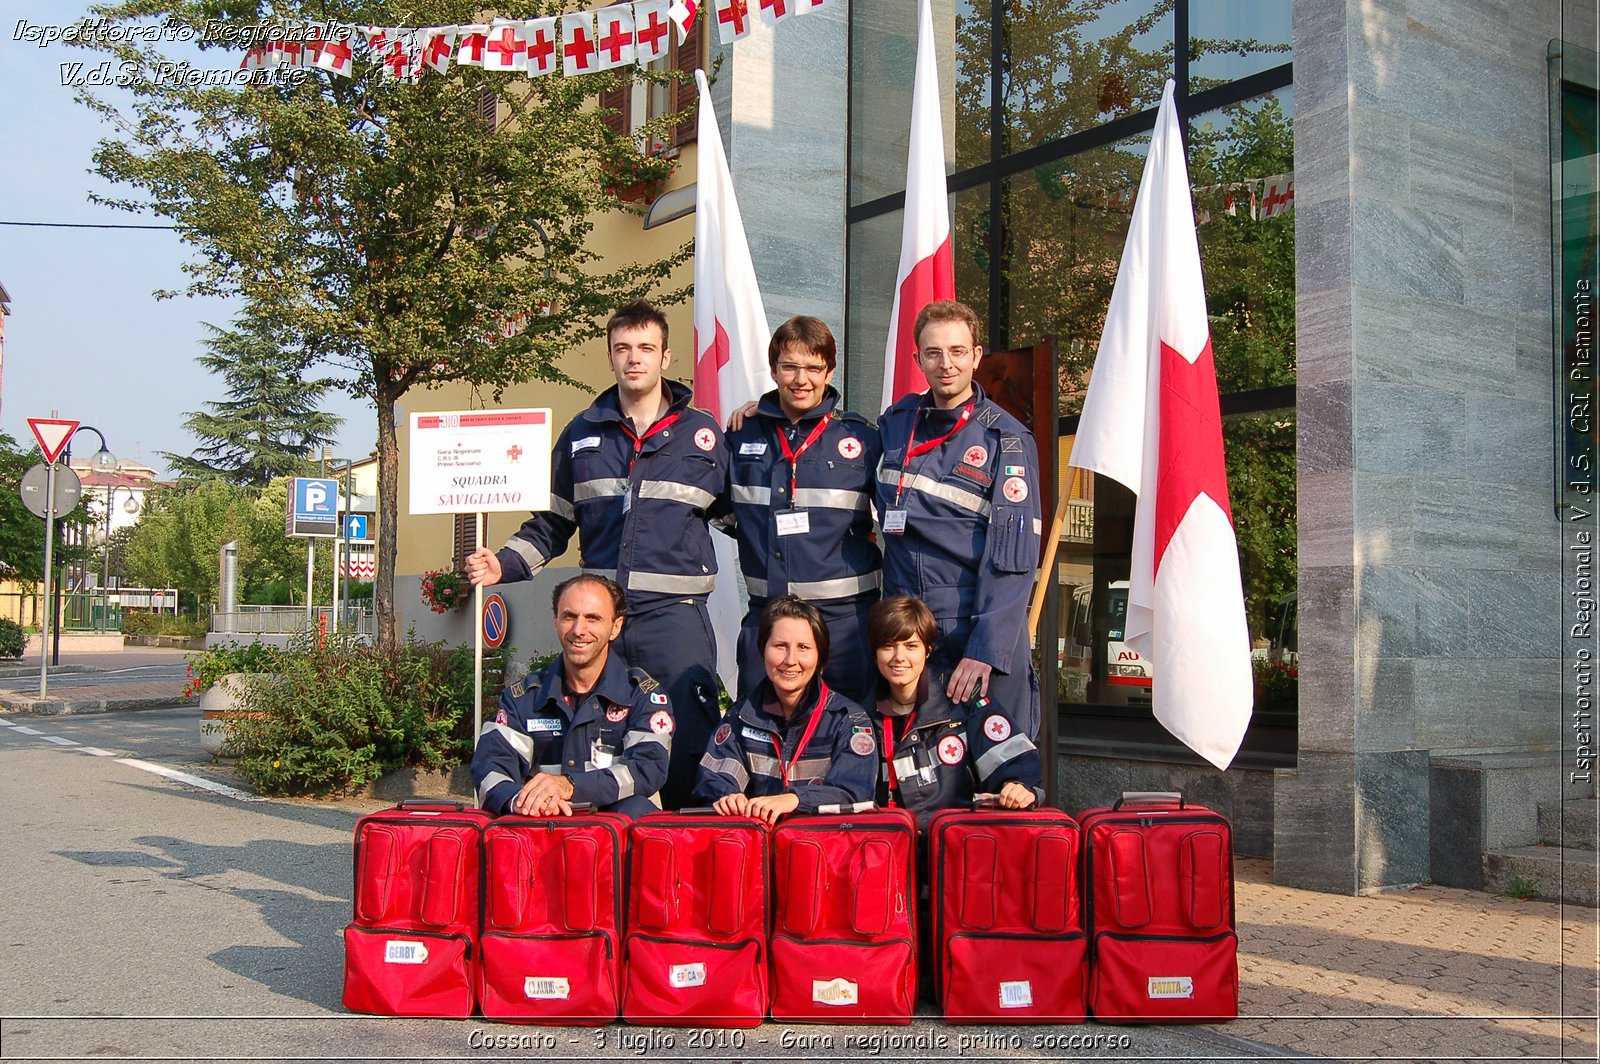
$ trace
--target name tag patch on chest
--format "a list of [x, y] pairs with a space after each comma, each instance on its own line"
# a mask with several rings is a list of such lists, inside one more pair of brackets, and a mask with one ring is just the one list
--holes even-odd
[[571, 442], [571, 454], [576, 454], [581, 451], [586, 449], [597, 448], [601, 445], [601, 438], [598, 436], [589, 436]]
[[558, 718], [531, 718], [526, 721], [526, 727], [529, 732], [541, 732], [560, 733], [563, 729], [563, 721]]
[[770, 741], [771, 737], [769, 733], [749, 727], [745, 727], [740, 731], [743, 737], [752, 741], [765, 743]]
[[740, 445], [739, 454], [742, 456], [761, 456], [766, 454], [768, 449], [768, 444], [763, 441], [758, 441], [754, 442], [745, 442]]

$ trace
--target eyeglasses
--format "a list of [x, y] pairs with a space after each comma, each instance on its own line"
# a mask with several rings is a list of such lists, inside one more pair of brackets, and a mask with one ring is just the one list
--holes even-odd
[[775, 371], [778, 376], [790, 379], [795, 379], [801, 376], [816, 379], [824, 378], [829, 372], [829, 368], [824, 364], [803, 365], [789, 362], [780, 362], [775, 366]]
[[929, 361], [937, 362], [942, 360], [947, 353], [954, 362], [963, 360], [972, 354], [973, 348], [957, 346], [948, 349], [934, 348], [923, 348], [920, 353], [921, 357]]

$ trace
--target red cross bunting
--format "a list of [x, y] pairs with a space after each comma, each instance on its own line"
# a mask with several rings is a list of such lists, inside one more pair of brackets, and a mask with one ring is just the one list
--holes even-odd
[[534, 64], [540, 72], [545, 71], [549, 68], [556, 49], [556, 42], [554, 34], [548, 28], [540, 27], [533, 34], [527, 45], [527, 53], [529, 62]]
[[649, 14], [649, 26], [637, 28], [635, 32], [636, 45], [650, 54], [655, 54], [659, 46], [660, 39], [667, 33], [667, 25], [661, 21], [658, 11], [652, 10]]
[[595, 42], [589, 37], [587, 27], [580, 25], [573, 27], [571, 38], [564, 47], [563, 54], [578, 70], [588, 70], [596, 51]]
[[463, 37], [459, 43], [459, 50], [468, 54], [468, 62], [479, 65], [483, 63], [487, 37], [485, 33], [472, 33]]
[[497, 65], [502, 66], [510, 66], [514, 61], [514, 57], [525, 49], [526, 42], [517, 36], [512, 27], [506, 26], [501, 29], [499, 36], [488, 40], [486, 48], [498, 54]]
[[435, 66], [447, 60], [452, 49], [450, 44], [445, 36], [441, 34], [433, 36], [429, 41], [424, 56], [425, 62]]
[[302, 43], [297, 40], [286, 40], [278, 44], [278, 49], [281, 55], [292, 65], [298, 66], [302, 51]]
[[319, 58], [330, 55], [333, 59], [333, 68], [335, 72], [348, 71], [353, 55], [352, 50], [344, 40], [333, 39], [324, 42], [319, 52]]
[[383, 62], [394, 78], [401, 79], [407, 75], [410, 65], [410, 59], [400, 45], [396, 43], [389, 53], [385, 57]]
[[786, 0], [759, 0], [759, 5], [761, 9], [770, 13], [775, 19], [784, 17], [788, 12]]
[[598, 43], [599, 50], [609, 53], [609, 62], [616, 64], [621, 62], [622, 49], [633, 42], [633, 33], [624, 31], [620, 18], [611, 21], [606, 28], [606, 33]]
[[506, 451], [508, 458], [513, 462], [518, 460], [523, 452], [520, 445], [515, 444]]
[[718, 21], [732, 25], [735, 36], [745, 33], [748, 16], [748, 0], [733, 0], [730, 4], [718, 13]]

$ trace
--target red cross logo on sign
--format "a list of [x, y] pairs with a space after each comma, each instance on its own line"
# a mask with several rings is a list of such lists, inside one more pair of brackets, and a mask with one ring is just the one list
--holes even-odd
[[846, 459], [854, 459], [860, 456], [862, 452], [862, 444], [858, 439], [852, 436], [847, 436], [840, 440], [837, 446], [839, 454]]
[[514, 445], [505, 452], [509, 459], [513, 462], [517, 461], [523, 452], [519, 445]]
[[965, 744], [959, 736], [951, 735], [940, 741], [937, 748], [937, 752], [941, 762], [946, 765], [957, 765], [962, 761], [965, 755]]
[[709, 452], [713, 450], [715, 446], [715, 433], [709, 428], [702, 428], [694, 434], [694, 443], [702, 451]]
[[983, 727], [985, 735], [995, 742], [1005, 741], [1011, 734], [1011, 724], [1007, 719], [997, 713], [986, 718]]

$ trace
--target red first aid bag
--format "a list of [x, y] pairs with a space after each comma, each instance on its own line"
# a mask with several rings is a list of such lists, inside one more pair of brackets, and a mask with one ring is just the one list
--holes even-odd
[[943, 811], [932, 816], [928, 829], [936, 993], [946, 1019], [953, 1023], [1076, 1023], [1085, 1019], [1086, 937], [1081, 927], [1078, 882], [1080, 835], [1076, 821], [1057, 809], [1041, 808], [1018, 811], [992, 809]]
[[1112, 806], [1085, 811], [1081, 816], [1084, 838], [1084, 877], [1092, 957], [1090, 1010], [1102, 1022], [1215, 1022], [1235, 1017], [1238, 1009], [1237, 937], [1235, 926], [1231, 826], [1226, 818], [1205, 807], [1188, 804], [1176, 793], [1126, 794]]
[[749, 1027], [759, 1025], [767, 1012], [767, 925], [770, 828], [760, 819], [681, 813], [648, 815], [630, 825], [628, 865], [628, 914], [624, 948], [622, 1015], [628, 1022], [685, 1026]]
[[480, 942], [479, 1001], [484, 1017], [514, 1022], [573, 1025], [602, 1025], [615, 1021], [619, 1011], [623, 860], [629, 820], [620, 814], [586, 812], [567, 817], [502, 816], [484, 830], [485, 902]]
[[771, 941], [772, 1017], [778, 1021], [909, 1024], [916, 1003], [915, 849], [916, 827], [913, 815], [901, 808], [835, 815], [785, 817], [774, 830], [774, 920]]
[[493, 819], [489, 813], [455, 803], [411, 802], [360, 818], [354, 834], [354, 918], [345, 931], [344, 1006], [350, 1010], [387, 1015], [465, 1018], [473, 1013], [483, 827]]

